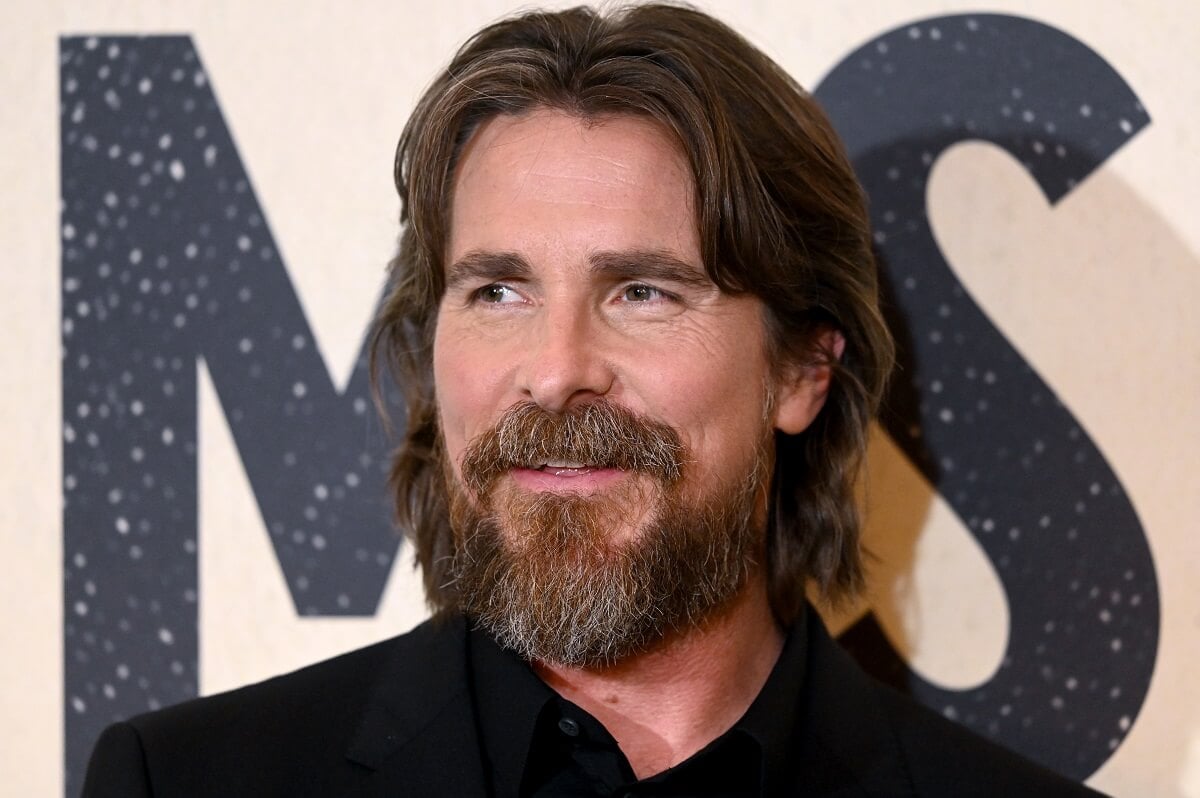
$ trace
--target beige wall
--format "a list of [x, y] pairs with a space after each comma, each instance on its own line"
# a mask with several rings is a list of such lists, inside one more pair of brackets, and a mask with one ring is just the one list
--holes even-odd
[[[510, 7], [503, 1], [468, 0], [442, 3], [179, 2], [130, 0], [106, 3], [8, 2], [1, 12], [3, 116], [0, 138], [0, 240], [4, 245], [0, 298], [6, 333], [0, 340], [0, 423], [5, 443], [0, 463], [0, 716], [10, 720], [0, 744], [0, 794], [61, 795], [61, 530], [58, 323], [58, 158], [56, 38], [71, 33], [188, 33], [196, 43], [327, 362], [339, 383], [348, 375], [394, 239], [397, 204], [390, 184], [391, 150], [416, 94], [461, 39]], [[1200, 554], [1194, 525], [1200, 516], [1200, 321], [1192, 305], [1200, 295], [1200, 60], [1200, 9], [1185, 0], [1156, 0], [1135, 11], [1130, 3], [997, 0], [988, 9], [1027, 15], [1064, 29], [1103, 55], [1138, 93], [1154, 121], [1065, 201], [1052, 209], [1020, 166], [998, 150], [983, 144], [954, 147], [935, 168], [929, 207], [940, 244], [973, 296], [1076, 414], [1119, 476], [1144, 524], [1158, 569], [1164, 616], [1158, 662], [1146, 703], [1125, 743], [1091, 781], [1116, 795], [1200, 796], [1200, 691], [1189, 673], [1200, 652]], [[405, 567], [396, 569], [380, 615], [372, 620], [296, 619], [211, 385], [201, 379], [201, 679], [205, 693], [257, 679], [409, 627], [423, 616], [417, 581]], [[877, 570], [872, 596], [886, 624], [924, 675], [947, 686], [967, 686], [988, 678], [1005, 646], [1006, 606], [994, 574], [966, 529], [880, 434], [872, 465], [892, 495], [871, 494], [871, 541], [879, 552], [915, 547], [912, 564]], [[705, 2], [809, 86], [865, 39], [911, 19], [971, 9], [950, 2], [867, 0], [843, 3]], [[910, 541], [893, 541], [886, 513], [923, 508]]]

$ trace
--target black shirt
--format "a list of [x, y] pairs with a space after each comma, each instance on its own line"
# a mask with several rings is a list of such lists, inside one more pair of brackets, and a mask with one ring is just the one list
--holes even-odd
[[[83, 792], [89, 798], [261, 798], [265, 796], [450, 796], [457, 798], [516, 795], [530, 763], [542, 757], [534, 740], [544, 704], [527, 690], [532, 673], [510, 680], [486, 645], [473, 647], [465, 620], [449, 617], [420, 625], [409, 633], [252, 686], [191, 701], [112, 725], [97, 742]], [[752, 740], [757, 747], [745, 762], [757, 763], [758, 784], [745, 784], [742, 795], [760, 793], [797, 798], [866, 798], [870, 796], [937, 798], [1094, 797], [1098, 794], [1033, 764], [969, 732], [940, 715], [870, 680], [828, 636], [819, 618], [809, 610], [802, 637], [797, 626], [779, 664], [730, 739]], [[690, 789], [666, 784], [684, 765], [663, 776], [663, 789]], [[730, 778], [743, 779], [735, 754]], [[486, 688], [487, 700], [478, 702], [473, 690]], [[797, 697], [784, 699], [802, 681]]]
[[520, 657], [499, 647], [485, 632], [470, 632], [469, 661], [486, 769], [490, 774], [492, 793], [496, 798], [540, 798], [544, 796], [723, 796], [762, 796], [778, 794], [798, 779], [790, 756], [798, 726], [794, 714], [805, 677], [805, 615], [789, 632], [779, 659], [757, 697], [733, 727], [682, 763], [639, 782], [613, 737], [593, 716], [549, 688]]

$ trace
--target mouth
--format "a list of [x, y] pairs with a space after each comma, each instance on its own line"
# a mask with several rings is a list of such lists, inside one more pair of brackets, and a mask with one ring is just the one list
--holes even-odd
[[528, 469], [542, 473], [546, 473], [561, 477], [581, 476], [603, 467], [598, 465], [562, 460], [552, 460], [544, 463], [528, 465]]
[[623, 477], [627, 472], [621, 469], [599, 464], [593, 464], [564, 460], [550, 460], [540, 463], [532, 463], [512, 469], [510, 473], [514, 480], [524, 488], [537, 491], [563, 491], [589, 493], [606, 487]]

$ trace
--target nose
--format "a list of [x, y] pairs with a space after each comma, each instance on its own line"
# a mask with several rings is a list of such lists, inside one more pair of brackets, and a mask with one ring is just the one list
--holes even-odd
[[547, 411], [557, 413], [607, 394], [613, 386], [614, 373], [605, 351], [603, 326], [583, 305], [565, 305], [557, 307], [546, 305], [542, 309], [531, 333], [528, 349], [524, 356], [517, 387], [528, 399]]

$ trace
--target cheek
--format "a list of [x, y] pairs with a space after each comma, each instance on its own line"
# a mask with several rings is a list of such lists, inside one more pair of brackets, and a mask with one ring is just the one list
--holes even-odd
[[434, 381], [440, 426], [449, 459], [457, 475], [462, 452], [473, 438], [491, 427], [503, 412], [516, 401], [512, 391], [515, 358], [510, 347], [503, 346], [494, 336], [462, 322], [451, 314], [440, 321], [434, 335], [433, 360]]
[[479, 415], [479, 404], [482, 394], [479, 388], [480, 372], [473, 360], [471, 348], [464, 345], [453, 336], [445, 334], [440, 328], [435, 336], [433, 361], [434, 379], [440, 426], [448, 457], [456, 473], [462, 452], [472, 433], [473, 419]]
[[703, 482], [740, 478], [749, 464], [755, 449], [765, 432], [764, 410], [766, 401], [767, 366], [764, 358], [755, 354], [761, 350], [760, 341], [752, 337], [745, 346], [709, 348], [704, 358], [686, 361], [677, 355], [653, 375], [653, 392], [658, 398], [659, 411], [651, 413], [673, 425], [682, 435], [694, 458], [693, 473]]

